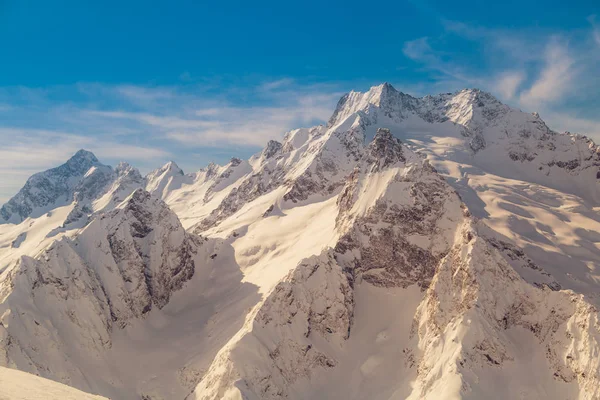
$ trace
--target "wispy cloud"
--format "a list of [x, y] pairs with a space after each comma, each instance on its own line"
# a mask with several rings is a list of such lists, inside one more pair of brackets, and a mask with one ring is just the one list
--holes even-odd
[[507, 72], [500, 74], [497, 79], [493, 86], [496, 92], [500, 93], [503, 98], [509, 99], [513, 99], [526, 78], [524, 71], [507, 71]]
[[[264, 83], [258, 86], [254, 95], [260, 96], [263, 105], [248, 106], [227, 101], [203, 102], [198, 99], [190, 99], [188, 95], [169, 94], [169, 107], [148, 107], [146, 112], [88, 110], [84, 112], [88, 115], [103, 120], [103, 124], [114, 125], [125, 123], [130, 127], [132, 123], [140, 130], [153, 135], [158, 138], [166, 138], [195, 147], [215, 147], [232, 145], [254, 147], [262, 147], [268, 140], [281, 138], [286, 131], [299, 126], [307, 126], [327, 120], [331, 113], [335, 103], [341, 94], [337, 91], [329, 92], [292, 87], [294, 82], [288, 79]], [[128, 94], [135, 93], [136, 98], [143, 97], [152, 100], [159, 97], [139, 88], [128, 88]], [[167, 92], [162, 92], [162, 96], [167, 96]]]
[[572, 86], [575, 75], [573, 68], [575, 61], [568, 51], [566, 47], [554, 40], [549, 43], [545, 52], [544, 65], [539, 75], [530, 88], [522, 93], [520, 99], [523, 104], [534, 107], [550, 102], [553, 102], [567, 95]]
[[431, 46], [429, 37], [422, 37], [414, 40], [405, 42], [403, 47], [403, 51], [406, 56], [414, 61], [423, 64], [424, 67], [430, 70], [437, 71], [444, 75], [444, 78], [449, 78], [457, 82], [469, 82], [474, 83], [478, 81], [478, 78], [469, 74], [460, 63], [448, 58], [449, 53], [445, 51], [435, 49]]
[[596, 15], [590, 15], [588, 18], [589, 23], [592, 25], [592, 36], [597, 45], [600, 46], [600, 27], [596, 21], [597, 17]]

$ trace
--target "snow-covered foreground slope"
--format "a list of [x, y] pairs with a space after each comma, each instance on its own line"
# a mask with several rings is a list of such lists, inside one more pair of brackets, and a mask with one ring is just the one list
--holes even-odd
[[101, 400], [106, 398], [98, 396], [91, 395], [56, 382], [12, 369], [0, 367], [0, 400]]
[[327, 126], [293, 130], [280, 142], [272, 141], [249, 161], [234, 158], [224, 166], [212, 165], [188, 175], [171, 162], [144, 177], [128, 164], [108, 168], [84, 151], [74, 157], [92, 161], [64, 179], [54, 169], [38, 175], [11, 203], [11, 210], [33, 209], [0, 223], [0, 364], [31, 372], [115, 399], [364, 399], [513, 399], [600, 399], [600, 327], [597, 313], [600, 252], [597, 175], [600, 161], [596, 145], [582, 136], [553, 133], [536, 114], [520, 113], [477, 89], [415, 99], [385, 84], [364, 93], [352, 92], [342, 98]]

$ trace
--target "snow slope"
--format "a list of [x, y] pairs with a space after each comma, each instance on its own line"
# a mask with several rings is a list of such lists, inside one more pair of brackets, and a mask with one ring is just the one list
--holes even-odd
[[61, 384], [12, 369], [0, 367], [0, 399], [5, 400], [100, 400], [106, 398], [88, 394]]

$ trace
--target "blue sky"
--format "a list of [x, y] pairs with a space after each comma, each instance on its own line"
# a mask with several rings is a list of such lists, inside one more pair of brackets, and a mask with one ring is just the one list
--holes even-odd
[[491, 92], [508, 104], [529, 111], [538, 111], [554, 129], [580, 132], [600, 140], [600, 4], [596, 1], [570, 1], [568, 9], [559, 1], [450, 2], [446, 1], [340, 2], [228, 2], [56, 1], [0, 0], [0, 185], [0, 204], [17, 191], [30, 174], [61, 163], [80, 147], [93, 150], [106, 164], [126, 160], [146, 172], [172, 159], [187, 171], [194, 171], [212, 161], [223, 162], [233, 156], [248, 157], [269, 140], [280, 138], [286, 130], [326, 121], [340, 95], [349, 90], [363, 90], [387, 80], [400, 90], [416, 95], [451, 91], [474, 86]]

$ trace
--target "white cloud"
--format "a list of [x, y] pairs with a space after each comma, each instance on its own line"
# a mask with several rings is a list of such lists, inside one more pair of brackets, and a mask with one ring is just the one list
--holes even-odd
[[596, 44], [600, 46], [600, 28], [597, 24], [596, 19], [597, 15], [591, 15], [587, 18], [589, 22], [592, 26], [592, 36]]
[[514, 98], [525, 79], [525, 73], [522, 71], [508, 71], [498, 76], [493, 85], [496, 92], [500, 93], [501, 96], [506, 99], [510, 99]]
[[260, 88], [261, 89], [265, 91], [270, 91], [280, 89], [280, 88], [292, 85], [295, 81], [293, 79], [289, 78], [282, 78], [282, 79], [266, 82], [261, 85]]
[[521, 102], [526, 105], [532, 107], [537, 107], [541, 104], [554, 101], [563, 97], [571, 90], [575, 72], [573, 70], [574, 60], [565, 47], [553, 40], [548, 46], [545, 53], [545, 64], [536, 81], [532, 84], [530, 88], [521, 94]]

